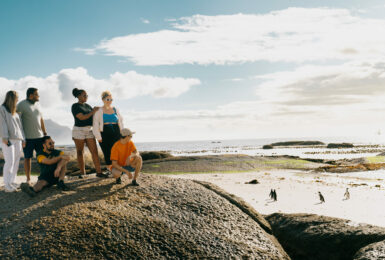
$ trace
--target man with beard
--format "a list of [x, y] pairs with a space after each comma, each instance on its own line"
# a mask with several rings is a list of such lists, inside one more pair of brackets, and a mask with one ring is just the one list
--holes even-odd
[[26, 94], [26, 99], [20, 102], [17, 106], [17, 112], [19, 113], [25, 135], [26, 140], [26, 144], [23, 149], [24, 153], [24, 166], [28, 184], [30, 182], [31, 162], [33, 155], [34, 149], [37, 155], [43, 149], [42, 144], [42, 140], [43, 136], [47, 135], [39, 104], [39, 96], [38, 89], [34, 88], [28, 88]]
[[57, 184], [57, 188], [61, 190], [66, 191], [70, 189], [64, 183], [64, 179], [66, 171], [66, 166], [70, 158], [61, 151], [55, 149], [53, 141], [50, 136], [43, 136], [43, 149], [37, 156], [37, 160], [40, 166], [41, 172], [38, 178], [38, 182], [32, 187], [27, 183], [23, 183], [20, 188], [25, 192], [32, 197], [34, 196], [45, 187], [48, 187]]

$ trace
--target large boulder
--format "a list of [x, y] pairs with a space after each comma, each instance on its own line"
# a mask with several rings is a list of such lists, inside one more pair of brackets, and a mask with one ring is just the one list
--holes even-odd
[[[47, 259], [66, 259], [71, 258], [82, 259], [150, 259], [233, 258], [238, 259], [243, 257], [255, 259], [290, 259], [274, 237], [265, 231], [252, 216], [257, 215], [247, 210], [242, 210], [239, 205], [235, 205], [215, 191], [207, 188], [202, 183], [153, 175], [142, 175], [139, 180], [140, 187], [130, 186], [127, 179], [123, 178], [123, 184], [117, 185], [113, 179], [101, 179], [90, 177], [82, 180], [76, 179], [68, 181], [71, 191], [60, 192], [54, 187], [46, 189], [32, 199], [22, 192], [12, 193], [0, 192], [0, 259], [20, 259], [24, 258]], [[268, 231], [269, 225], [264, 219], [265, 223]]]
[[358, 250], [368, 245], [385, 239], [385, 228], [377, 227], [371, 225], [354, 223], [348, 220], [315, 215], [313, 214], [285, 214], [275, 213], [266, 217], [272, 228], [274, 234], [289, 255], [293, 259], [327, 259], [329, 260], [352, 259]]
[[383, 240], [383, 241], [371, 244], [365, 247], [360, 249], [355, 255], [353, 259], [356, 260], [362, 260], [381, 259], [385, 259], [385, 240]]

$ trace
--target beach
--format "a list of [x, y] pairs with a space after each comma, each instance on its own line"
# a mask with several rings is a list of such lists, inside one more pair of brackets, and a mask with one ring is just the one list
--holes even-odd
[[[385, 227], [385, 192], [384, 188], [385, 184], [385, 171], [375, 173], [371, 172], [365, 173], [346, 173], [342, 174], [316, 173], [292, 170], [272, 170], [268, 171], [264, 171], [240, 173], [191, 174], [179, 175], [173, 175], [172, 178], [180, 178], [191, 179], [210, 182], [215, 184], [227, 191], [242, 198], [262, 214], [268, 215], [276, 212], [283, 213], [305, 213], [321, 215], [347, 219], [352, 221], [352, 226], [356, 223], [365, 223]], [[269, 197], [270, 189], [276, 189], [277, 195], [277, 201], [272, 201]], [[344, 193], [348, 186], [350, 193], [350, 199], [344, 201]], [[318, 195], [319, 190], [325, 198], [325, 203], [320, 203]], [[259, 184], [244, 184], [254, 179], [258, 180]]]

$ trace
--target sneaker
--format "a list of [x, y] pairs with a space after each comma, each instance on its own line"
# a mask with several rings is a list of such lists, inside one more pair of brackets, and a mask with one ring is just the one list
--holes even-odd
[[59, 181], [57, 184], [57, 188], [63, 191], [67, 191], [70, 190], [68, 186], [66, 185], [65, 185], [63, 181]]
[[11, 187], [12, 186], [17, 189], [21, 188], [20, 187], [20, 184], [15, 183], [11, 183]]
[[133, 180], [132, 181], [131, 185], [134, 186], [139, 186], [139, 185], [135, 179]]
[[97, 173], [96, 176], [100, 178], [108, 178], [108, 175], [104, 173]]
[[116, 184], [121, 184], [122, 183], [121, 178], [122, 177], [120, 177], [116, 179]]
[[36, 195], [36, 193], [31, 186], [27, 183], [22, 183], [20, 186], [22, 191], [26, 193], [31, 197], [37, 196]]
[[15, 192], [16, 190], [16, 188], [12, 186], [10, 187], [5, 187], [5, 192], [10, 192], [8, 193], [12, 192]]

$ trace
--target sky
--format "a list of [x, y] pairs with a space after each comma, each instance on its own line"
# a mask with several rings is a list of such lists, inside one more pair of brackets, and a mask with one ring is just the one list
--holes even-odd
[[385, 3], [381, 1], [315, 1], [196, 0], [192, 1], [164, 0], [121, 1], [83, 0], [54, 1], [50, 0], [0, 0], [0, 100], [3, 101], [6, 91], [15, 89], [24, 100], [27, 87], [39, 88], [43, 117], [72, 128], [74, 122], [70, 105], [78, 101], [72, 96], [72, 89], [76, 87], [88, 91], [90, 106], [102, 106], [101, 93], [105, 90], [111, 90], [114, 104], [123, 116], [125, 126], [137, 132], [134, 140], [142, 142], [167, 141], [272, 138], [292, 138], [340, 136], [371, 136], [381, 131], [385, 134]]

